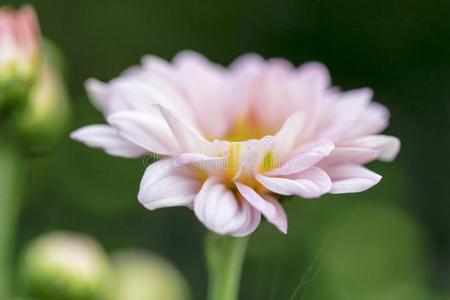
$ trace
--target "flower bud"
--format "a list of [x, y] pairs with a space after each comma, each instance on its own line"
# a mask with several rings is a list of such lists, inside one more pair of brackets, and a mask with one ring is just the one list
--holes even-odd
[[42, 300], [76, 300], [107, 299], [109, 285], [111, 276], [109, 264], [106, 256], [102, 248], [91, 238], [84, 235], [72, 233], [55, 232], [43, 236], [33, 241], [26, 251], [21, 266], [21, 281], [25, 294], [30, 297]]
[[34, 9], [30, 6], [25, 6], [17, 11], [7, 8], [0, 8], [0, 107], [15, 105], [20, 101], [24, 101], [29, 88], [36, 74], [38, 68], [40, 53], [40, 36], [38, 23]]
[[183, 300], [190, 299], [189, 290], [186, 281], [182, 275], [172, 264], [158, 256], [139, 250], [125, 250], [113, 254], [112, 259], [116, 289], [114, 295], [114, 300]]
[[59, 139], [66, 132], [68, 121], [70, 117], [70, 110], [68, 98], [63, 81], [56, 66], [53, 62], [52, 58], [48, 54], [41, 64], [39, 72], [35, 83], [31, 89], [26, 105], [23, 110], [17, 113], [16, 120], [16, 125], [18, 134], [21, 140], [27, 147], [30, 152], [34, 153], [46, 151], [52, 148]]

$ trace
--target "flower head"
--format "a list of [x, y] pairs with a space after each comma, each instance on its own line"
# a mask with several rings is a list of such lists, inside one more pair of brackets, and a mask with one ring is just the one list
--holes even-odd
[[0, 8], [0, 100], [10, 95], [3, 95], [7, 92], [12, 93], [17, 93], [16, 89], [24, 89], [24, 86], [29, 86], [37, 70], [40, 52], [40, 36], [38, 23], [34, 9], [30, 6], [25, 6], [17, 11], [7, 8]]
[[362, 165], [376, 159], [392, 160], [398, 152], [400, 144], [397, 138], [378, 134], [387, 126], [389, 113], [382, 105], [371, 102], [372, 91], [366, 88], [344, 92], [332, 87], [327, 69], [319, 63], [308, 63], [296, 68], [287, 61], [280, 59], [265, 60], [257, 55], [246, 55], [237, 59], [229, 68], [222, 67], [193, 52], [181, 52], [169, 63], [153, 56], [145, 56], [141, 66], [132, 68], [107, 84], [92, 79], [87, 81], [87, 89], [93, 102], [104, 114], [108, 124], [86, 126], [72, 133], [72, 137], [92, 147], [101, 148], [111, 155], [133, 158], [153, 153], [164, 158], [148, 166], [141, 183], [138, 199], [147, 209], [175, 206], [191, 207], [200, 221], [209, 229], [220, 234], [238, 236], [248, 235], [258, 227], [262, 215], [282, 232], [287, 232], [287, 216], [276, 195], [294, 195], [304, 198], [316, 198], [327, 193], [346, 193], [363, 191], [378, 183], [381, 176], [367, 169]]

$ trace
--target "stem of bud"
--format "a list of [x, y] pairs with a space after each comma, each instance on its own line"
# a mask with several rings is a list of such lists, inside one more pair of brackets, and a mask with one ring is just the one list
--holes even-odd
[[0, 144], [0, 299], [10, 299], [13, 274], [12, 275], [13, 250], [16, 224], [22, 199], [25, 170], [24, 163], [19, 151], [2, 140]]

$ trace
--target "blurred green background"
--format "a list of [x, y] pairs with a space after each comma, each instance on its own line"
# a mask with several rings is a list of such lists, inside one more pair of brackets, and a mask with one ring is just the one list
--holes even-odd
[[[109, 80], [131, 65], [137, 64], [142, 55], [151, 53], [170, 60], [180, 50], [193, 49], [222, 64], [229, 64], [237, 55], [255, 51], [266, 57], [284, 57], [297, 64], [311, 60], [321, 61], [330, 68], [334, 84], [346, 89], [369, 86], [375, 90], [375, 100], [385, 104], [392, 112], [391, 124], [387, 132], [402, 139], [402, 151], [393, 164], [374, 163], [370, 167], [384, 176], [381, 183], [366, 193], [323, 197], [318, 200], [289, 199], [286, 206], [289, 217], [289, 234], [285, 237], [268, 225], [262, 226], [252, 238], [243, 276], [241, 299], [294, 299], [381, 300], [448, 299], [450, 287], [450, 206], [448, 192], [449, 175], [450, 87], [450, 1], [398, 0], [218, 1], [130, 0], [126, 1], [76, 0], [28, 0], [36, 8], [44, 35], [60, 46], [67, 59], [67, 78], [74, 109], [73, 129], [86, 124], [102, 122], [102, 117], [88, 102], [83, 86], [84, 80], [90, 77]], [[50, 155], [33, 160], [25, 204], [20, 220], [18, 253], [29, 240], [42, 233], [57, 229], [80, 231], [93, 235], [110, 251], [126, 247], [145, 247], [172, 260], [187, 277], [196, 300], [205, 298], [206, 274], [202, 253], [203, 228], [188, 209], [179, 208], [149, 212], [137, 203], [136, 196], [145, 165], [144, 161], [115, 158], [67, 139]], [[24, 2], [0, 0], [0, 4], [18, 5]]]

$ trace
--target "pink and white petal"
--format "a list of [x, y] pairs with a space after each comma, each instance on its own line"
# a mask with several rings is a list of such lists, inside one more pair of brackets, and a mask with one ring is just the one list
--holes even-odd
[[372, 102], [366, 109], [355, 123], [340, 139], [342, 140], [346, 140], [359, 137], [366, 135], [371, 135], [379, 133], [387, 127], [389, 119], [389, 112], [386, 107], [378, 103]]
[[264, 168], [264, 159], [265, 155], [271, 152], [275, 143], [274, 141], [274, 137], [270, 136], [266, 136], [259, 140], [253, 139], [242, 142], [236, 142], [231, 144], [233, 148], [231, 155], [233, 155], [231, 161], [237, 165], [227, 166], [233, 168], [235, 176], [231, 179], [234, 181], [239, 179], [252, 177], [262, 168]]
[[108, 110], [111, 113], [118, 112], [126, 110], [130, 110], [142, 112], [153, 112], [155, 104], [162, 105], [182, 116], [188, 122], [192, 122], [193, 118], [192, 112], [187, 102], [177, 90], [167, 82], [149, 71], [146, 71], [141, 68], [137, 71], [142, 74], [135, 76], [129, 76], [130, 78], [123, 78], [113, 84], [111, 88]]
[[283, 161], [281, 166], [275, 169], [269, 171], [265, 173], [265, 175], [274, 176], [281, 176], [285, 175], [296, 174], [309, 168], [315, 165], [330, 154], [334, 148], [333, 142], [323, 141], [305, 149], [301, 152], [294, 155], [286, 161]]
[[377, 184], [381, 180], [381, 176], [373, 172], [362, 166], [358, 165], [350, 164], [342, 165], [332, 166], [326, 169], [326, 171], [332, 179], [332, 188], [330, 192], [334, 194], [347, 193], [352, 193], [364, 191]]
[[83, 127], [71, 133], [71, 138], [85, 144], [90, 147], [103, 149], [107, 153], [114, 156], [118, 156], [128, 158], [134, 158], [141, 157], [150, 151], [137, 145], [127, 140], [120, 136], [116, 129], [107, 125], [99, 124], [97, 125], [91, 125]]
[[326, 66], [318, 62], [309, 62], [304, 64], [303, 64], [298, 68], [297, 72], [297, 76], [313, 83], [314, 85], [324, 89], [331, 85], [331, 78], [328, 70]]
[[174, 77], [174, 69], [173, 67], [170, 63], [163, 59], [153, 55], [145, 55], [141, 60], [144, 69], [146, 69], [159, 75], [168, 80]]
[[277, 200], [271, 197], [267, 196], [264, 198], [255, 191], [250, 187], [242, 183], [236, 182], [235, 184], [238, 190], [241, 194], [251, 205], [262, 213], [268, 221], [274, 225], [282, 232], [286, 234], [287, 232], [287, 217], [283, 207], [281, 205]]
[[303, 127], [304, 121], [304, 114], [301, 112], [295, 112], [288, 117], [281, 128], [275, 136], [275, 144], [273, 148], [273, 154], [276, 156], [285, 156], [295, 147], [298, 140]]
[[161, 115], [159, 111], [155, 109], [152, 114], [133, 111], [128, 111], [120, 112], [110, 115], [107, 120], [109, 124], [116, 128], [121, 136], [130, 141], [151, 152], [162, 155], [171, 155], [179, 153], [180, 149], [178, 144], [170, 129]]
[[90, 99], [92, 104], [100, 111], [105, 112], [106, 110], [106, 98], [107, 94], [108, 84], [102, 82], [96, 79], [91, 78], [91, 79], [86, 80], [85, 84], [85, 88]]
[[154, 108], [153, 105], [158, 102], [158, 97], [164, 97], [161, 95], [157, 95], [158, 92], [146, 86], [135, 80], [129, 80], [123, 79], [111, 85], [110, 92], [111, 97], [108, 100], [108, 113], [111, 114], [124, 111], [153, 112]]
[[264, 186], [272, 192], [283, 195], [296, 195], [305, 198], [316, 198], [328, 192], [331, 188], [331, 181], [327, 173], [317, 167], [312, 167], [297, 174], [281, 177], [272, 177], [259, 174], [256, 175], [256, 179]]
[[196, 170], [205, 172], [210, 175], [215, 175], [220, 176], [226, 169], [227, 165], [228, 155], [219, 156], [215, 157], [211, 157], [204, 154], [198, 153], [183, 153], [172, 158], [175, 160], [177, 166], [184, 167], [182, 166], [190, 167]]
[[208, 178], [200, 190], [194, 201], [194, 211], [199, 220], [210, 230], [219, 234], [225, 235], [229, 235], [247, 233], [249, 224], [254, 225], [254, 217], [250, 207], [239, 203], [232, 191], [222, 184], [217, 182], [212, 178]]
[[319, 166], [324, 166], [340, 164], [348, 163], [361, 164], [365, 164], [375, 159], [380, 155], [380, 151], [373, 149], [362, 148], [352, 147], [344, 147], [340, 146], [335, 148], [329, 155], [319, 162]]
[[183, 206], [190, 206], [201, 187], [201, 183], [196, 176], [196, 172], [188, 167], [179, 167], [174, 159], [164, 159], [154, 163], [147, 168], [141, 182], [138, 198], [139, 202], [145, 207], [150, 210], [164, 207]]
[[258, 123], [270, 134], [274, 134], [273, 130], [280, 128], [290, 114], [295, 111], [291, 106], [290, 97], [290, 92], [288, 84], [293, 67], [287, 61], [281, 60], [271, 60], [261, 72], [261, 73], [254, 78], [253, 84], [248, 86], [249, 90], [248, 95], [251, 99], [249, 114], [253, 116]]
[[232, 72], [238, 76], [243, 74], [247, 77], [250, 74], [254, 74], [259, 71], [264, 67], [265, 62], [263, 58], [259, 54], [253, 53], [248, 53], [250, 54], [245, 54], [239, 57], [232, 62], [229, 68]]
[[368, 106], [372, 98], [373, 94], [372, 90], [368, 88], [363, 88], [361, 89], [353, 90], [341, 93], [338, 94], [338, 98], [330, 104], [323, 117], [321, 123], [316, 132], [317, 137], [323, 139], [328, 139], [334, 141], [338, 140], [349, 131], [360, 118], [364, 116], [364, 112]]
[[217, 145], [205, 139], [198, 131], [182, 121], [179, 117], [165, 107], [158, 105], [158, 107], [171, 130], [182, 152], [187, 152], [202, 153], [207, 155], [214, 156], [218, 155], [217, 150]]
[[339, 146], [355, 147], [371, 149], [379, 151], [378, 159], [385, 161], [392, 161], [397, 155], [400, 149], [400, 140], [396, 137], [384, 135], [371, 135], [345, 141], [339, 143]]
[[[256, 230], [260, 223], [261, 219], [261, 213], [247, 202], [245, 200], [241, 199], [240, 203], [242, 212], [238, 217], [244, 220], [243, 225], [238, 226], [234, 225], [234, 229], [231, 231], [230, 235], [237, 237], [241, 237], [246, 236], [252, 233]], [[240, 222], [235, 222], [238, 223]]]
[[188, 99], [191, 108], [194, 112], [198, 123], [203, 132], [211, 136], [222, 136], [229, 127], [230, 121], [235, 112], [235, 108], [230, 101], [232, 97], [230, 76], [222, 66], [213, 63], [203, 56], [197, 53], [190, 51], [184, 51], [176, 55], [173, 61], [179, 77], [180, 88], [183, 94]]

